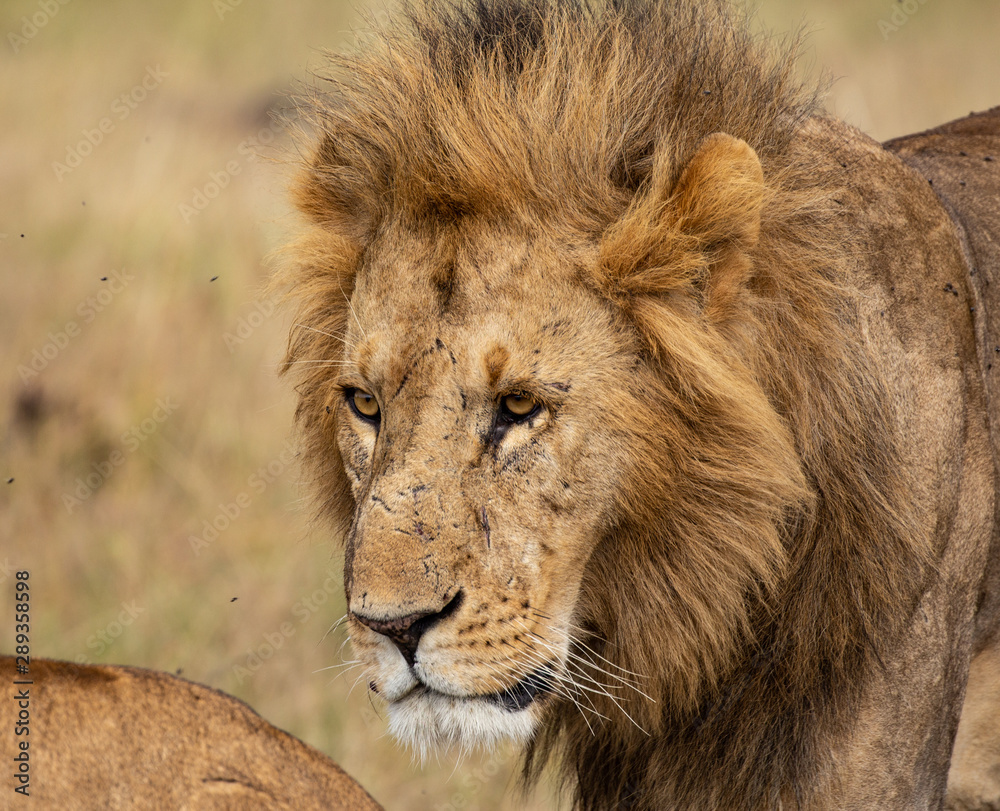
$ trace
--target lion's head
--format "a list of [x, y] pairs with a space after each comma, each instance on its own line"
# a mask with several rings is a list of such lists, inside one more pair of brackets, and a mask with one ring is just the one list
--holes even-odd
[[[904, 617], [920, 561], [905, 533], [906, 512], [868, 508], [898, 502], [904, 486], [893, 469], [892, 414], [853, 332], [854, 304], [838, 287], [838, 263], [847, 261], [830, 199], [839, 167], [817, 169], [793, 143], [814, 111], [814, 95], [793, 82], [789, 55], [774, 56], [715, 3], [684, 2], [593, 7], [567, 2], [490, 0], [470, 7], [430, 1], [353, 56], [339, 58], [329, 89], [310, 96], [309, 110], [321, 137], [300, 182], [297, 201], [312, 223], [287, 277], [301, 304], [285, 367], [298, 375], [304, 451], [325, 511], [346, 537], [345, 578], [353, 646], [388, 709], [392, 732], [419, 749], [442, 743], [470, 746], [507, 738], [534, 742], [536, 755], [562, 736], [581, 782], [593, 762], [619, 795], [641, 778], [633, 769], [681, 718], [709, 729], [723, 700], [731, 713], [766, 714], [746, 693], [758, 681], [780, 686], [791, 707], [758, 735], [779, 735], [831, 679], [845, 686], [879, 647], [856, 643]], [[828, 564], [874, 536], [888, 576], [838, 583]], [[725, 740], [672, 740], [724, 761]], [[818, 612], [828, 615], [821, 639], [795, 630]], [[877, 437], [861, 454], [844, 437]], [[821, 556], [812, 554], [819, 525], [827, 535]], [[732, 675], [753, 671], [734, 693]]]

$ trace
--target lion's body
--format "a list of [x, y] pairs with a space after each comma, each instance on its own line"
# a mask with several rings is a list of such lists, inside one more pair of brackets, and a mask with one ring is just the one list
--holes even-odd
[[[972, 488], [966, 499], [980, 498], [979, 511], [985, 515], [988, 509], [987, 494], [996, 491], [996, 468], [1000, 457], [1000, 107], [922, 133], [890, 141], [885, 147], [918, 172], [934, 193], [932, 201], [942, 208], [941, 229], [958, 248], [961, 259], [949, 262], [945, 253], [934, 258], [951, 272], [942, 290], [958, 302], [962, 314], [968, 308], [969, 317], [952, 324], [953, 331], [972, 339], [976, 347], [973, 392], [981, 378], [984, 392], [962, 413], [966, 423], [986, 420], [990, 443], [975, 450], [989, 459], [990, 487]], [[1000, 546], [994, 538], [990, 544], [970, 544], [967, 532], [953, 529], [942, 558], [942, 590], [930, 589], [925, 612], [952, 620], [933, 649], [939, 657], [949, 656], [957, 659], [950, 682], [954, 694], [939, 706], [925, 700], [921, 713], [928, 719], [941, 718], [946, 710], [954, 714], [962, 707], [961, 723], [954, 745], [948, 789], [948, 807], [959, 811], [1000, 808]], [[943, 735], [941, 764], [947, 761], [950, 740]], [[995, 512], [1000, 503], [994, 496], [993, 536], [1000, 523]], [[968, 684], [963, 677], [970, 657]], [[902, 732], [913, 736], [914, 725]], [[917, 654], [922, 646], [911, 645]], [[954, 401], [941, 403], [954, 408]]]
[[981, 117], [974, 137], [953, 124], [944, 157], [916, 138], [886, 148], [819, 111], [814, 95], [793, 82], [792, 58], [754, 40], [720, 3], [626, 3], [590, 8], [565, 0], [488, 0], [468, 7], [430, 1], [356, 57], [344, 57], [331, 96], [312, 103], [321, 140], [300, 185], [299, 205], [313, 223], [286, 278], [302, 303], [287, 362], [299, 375], [299, 421], [324, 512], [346, 532], [345, 580], [354, 646], [399, 738], [414, 746], [525, 741], [529, 775], [558, 751], [582, 809], [904, 809], [941, 807], [972, 657], [981, 655], [969, 686], [976, 708], [963, 720], [951, 802], [972, 807], [1000, 785], [983, 771], [997, 691], [988, 666], [998, 633], [997, 438], [994, 374], [998, 221], [997, 113]]
[[[0, 657], [0, 669], [7, 692], [0, 706], [0, 723], [5, 731], [4, 758], [6, 771], [4, 807], [16, 807], [14, 788], [22, 786], [26, 807], [77, 809], [183, 809], [198, 811], [287, 809], [291, 811], [376, 811], [380, 808], [360, 786], [324, 755], [264, 721], [245, 704], [218, 691], [163, 673], [132, 667], [74, 665], [66, 662], [32, 659], [27, 677], [15, 675], [15, 657]], [[26, 781], [9, 776], [21, 773]]]

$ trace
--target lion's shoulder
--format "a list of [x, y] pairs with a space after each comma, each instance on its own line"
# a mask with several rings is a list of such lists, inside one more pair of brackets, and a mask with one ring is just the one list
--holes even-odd
[[[1000, 243], [995, 236], [1000, 233], [1000, 105], [984, 112], [976, 113], [919, 133], [890, 140], [884, 146], [925, 179], [943, 205], [955, 225], [967, 256], [969, 269], [968, 284], [975, 296], [971, 314], [978, 323], [977, 333], [981, 342], [980, 357], [985, 358], [984, 377], [992, 402], [1000, 402], [1000, 382], [995, 375], [989, 374], [1000, 340]], [[994, 409], [988, 413], [992, 423], [995, 449], [1000, 458], [1000, 412]]]

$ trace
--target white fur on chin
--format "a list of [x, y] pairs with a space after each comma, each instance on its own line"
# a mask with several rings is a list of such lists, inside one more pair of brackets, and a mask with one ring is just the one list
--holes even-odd
[[388, 703], [389, 730], [395, 739], [408, 747], [424, 762], [431, 749], [457, 748], [465, 752], [477, 748], [491, 749], [500, 743], [511, 741], [520, 745], [529, 740], [537, 724], [538, 709], [533, 705], [517, 712], [510, 712], [484, 700], [454, 697], [418, 688], [400, 700]]

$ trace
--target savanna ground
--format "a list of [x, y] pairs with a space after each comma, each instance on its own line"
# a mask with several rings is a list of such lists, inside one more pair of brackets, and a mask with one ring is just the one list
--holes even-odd
[[[287, 93], [322, 63], [318, 49], [343, 47], [361, 24], [361, 3], [307, 2], [280, 5], [236, 0], [131, 3], [78, 0], [6, 0], [0, 11], [0, 491], [0, 650], [13, 649], [13, 571], [29, 569], [32, 599], [31, 654], [80, 661], [135, 664], [175, 672], [242, 697], [272, 722], [330, 754], [390, 809], [544, 809], [556, 804], [544, 789], [525, 802], [512, 793], [515, 763], [509, 753], [415, 765], [387, 739], [381, 717], [352, 671], [338, 676], [343, 633], [326, 633], [344, 613], [338, 547], [310, 518], [288, 447], [294, 397], [275, 373], [288, 323], [259, 293], [272, 253], [296, 227], [285, 198], [288, 136], [270, 115], [287, 106]], [[806, 67], [828, 66], [839, 79], [829, 99], [832, 110], [883, 140], [1000, 103], [1000, 11], [995, 0], [809, 0], [767, 0], [757, 14], [761, 24], [783, 33], [805, 20], [813, 30]], [[13, 738], [2, 730], [0, 753]]]

